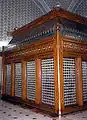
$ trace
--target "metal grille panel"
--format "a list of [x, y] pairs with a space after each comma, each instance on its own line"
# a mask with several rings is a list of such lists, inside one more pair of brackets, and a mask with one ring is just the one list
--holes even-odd
[[83, 100], [84, 102], [87, 101], [87, 61], [82, 61], [82, 73], [83, 85]]
[[31, 100], [35, 101], [36, 97], [36, 74], [35, 65], [35, 61], [29, 61], [31, 62], [27, 62], [27, 97], [30, 101]]
[[52, 58], [48, 59], [43, 59], [42, 62], [41, 66], [42, 68], [42, 102], [46, 104], [53, 105], [54, 105], [54, 59]]
[[70, 58], [64, 58], [64, 64], [63, 62], [64, 72], [64, 102], [65, 106], [76, 104], [76, 76], [75, 71], [76, 73], [75, 68], [75, 60]]
[[15, 96], [20, 97], [22, 96], [22, 76], [21, 63], [16, 63], [15, 66]]
[[11, 64], [7, 65], [6, 66], [6, 94], [10, 95], [11, 91]]

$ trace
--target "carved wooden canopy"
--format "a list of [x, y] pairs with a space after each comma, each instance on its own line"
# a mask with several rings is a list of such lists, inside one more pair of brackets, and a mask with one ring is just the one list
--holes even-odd
[[12, 42], [11, 40], [10, 44], [24, 44], [28, 43], [37, 42], [39, 40], [43, 39], [44, 37], [53, 36], [51, 35], [55, 34], [56, 29], [57, 25], [57, 23], [61, 24], [61, 31], [59, 31], [63, 34], [61, 35], [68, 36], [75, 38], [77, 37], [78, 38], [83, 39], [85, 40], [87, 36], [86, 34], [87, 28], [87, 19], [78, 15], [71, 13], [68, 11], [64, 10], [60, 8], [54, 8], [53, 10], [32, 22], [16, 30], [12, 33], [13, 37]]

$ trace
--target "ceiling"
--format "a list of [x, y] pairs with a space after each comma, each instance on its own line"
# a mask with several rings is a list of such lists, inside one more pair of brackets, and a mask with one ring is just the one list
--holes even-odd
[[8, 37], [7, 34], [8, 32], [9, 34], [9, 32], [14, 30], [14, 28], [19, 28], [35, 19], [45, 14], [55, 7], [58, 6], [59, 8], [59, 6], [70, 11], [81, 15], [87, 17], [87, 0], [0, 0], [0, 46], [5, 45], [7, 45], [12, 38], [8, 33]]

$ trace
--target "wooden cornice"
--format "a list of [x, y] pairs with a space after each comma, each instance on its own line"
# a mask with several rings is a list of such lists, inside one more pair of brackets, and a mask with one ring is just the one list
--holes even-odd
[[54, 8], [54, 9], [50, 11], [50, 12], [45, 15], [41, 16], [42, 17], [38, 18], [32, 22], [16, 30], [12, 32], [12, 36], [16, 36], [20, 34], [24, 33], [29, 30], [32, 29], [32, 28], [40, 25], [43, 24], [43, 23], [56, 18], [64, 18], [69, 20], [74, 21], [78, 23], [87, 25], [87, 19], [86, 18], [76, 14], [72, 13], [61, 8]]

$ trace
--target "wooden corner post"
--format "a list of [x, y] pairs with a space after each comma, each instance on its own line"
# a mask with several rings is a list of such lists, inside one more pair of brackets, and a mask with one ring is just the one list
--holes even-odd
[[77, 98], [76, 96], [77, 100], [77, 103], [79, 106], [83, 106], [83, 90], [82, 85], [83, 87], [82, 82], [82, 58], [81, 57], [77, 57], [76, 60], [76, 94]]
[[41, 91], [41, 60], [40, 59], [36, 59], [36, 104], [40, 104], [41, 102], [42, 95], [40, 94], [42, 94]]
[[4, 45], [2, 48], [2, 68], [3, 74], [2, 87], [2, 95], [6, 93], [6, 67], [5, 62], [4, 49]]
[[27, 96], [27, 89], [26, 86], [27, 88], [27, 84], [26, 81], [27, 83], [26, 76], [26, 61], [22, 61], [22, 99], [25, 100], [26, 100]]
[[15, 82], [14, 78], [15, 74], [15, 67], [14, 63], [11, 63], [11, 96], [14, 96], [15, 92]]
[[55, 92], [55, 111], [57, 114], [58, 112], [60, 116], [61, 114], [61, 113], [64, 109], [64, 89], [63, 74], [63, 41], [61, 36], [60, 35], [60, 25], [57, 25], [56, 36], [54, 40], [54, 78]]

